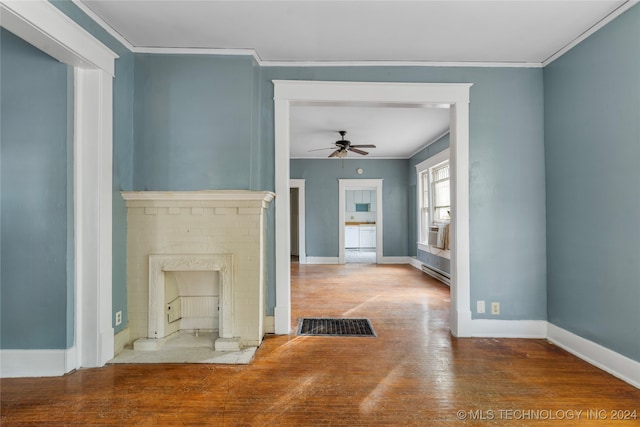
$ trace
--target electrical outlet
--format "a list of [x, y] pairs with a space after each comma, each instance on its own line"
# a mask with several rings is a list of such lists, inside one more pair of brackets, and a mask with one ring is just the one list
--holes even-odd
[[478, 300], [477, 303], [477, 313], [485, 313], [485, 301], [483, 300]]
[[500, 313], [500, 303], [498, 302], [492, 302], [491, 305], [491, 314], [494, 315], [499, 315]]
[[121, 324], [122, 322], [122, 311], [117, 311], [115, 315], [115, 325], [117, 326]]

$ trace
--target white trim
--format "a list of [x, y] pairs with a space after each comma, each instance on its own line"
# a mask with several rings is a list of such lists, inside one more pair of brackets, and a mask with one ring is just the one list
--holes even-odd
[[422, 262], [420, 261], [415, 257], [409, 257], [409, 264], [413, 267], [417, 269], [422, 271]]
[[512, 320], [474, 319], [472, 322], [472, 337], [516, 338], [525, 338], [544, 339], [547, 335], [547, 322], [544, 320]]
[[290, 188], [298, 188], [298, 250], [299, 264], [307, 264], [306, 249], [306, 213], [305, 208], [306, 204], [305, 179], [290, 179], [289, 182]]
[[273, 61], [265, 60], [260, 62], [260, 66], [269, 67], [467, 67], [490, 68], [540, 68], [544, 65], [539, 62], [475, 62], [471, 61], [463, 62], [417, 61], [388, 61], [382, 60], [360, 61]]
[[84, 4], [84, 2], [80, 0], [71, 0], [74, 4], [100, 26], [115, 39], [121, 43], [125, 47], [129, 50], [133, 52], [135, 48], [134, 46], [112, 27], [108, 24], [98, 15], [94, 11]]
[[450, 159], [450, 148], [447, 148], [434, 155], [415, 165], [416, 173], [420, 173], [425, 171], [431, 167], [438, 164]]
[[2, 26], [39, 49], [63, 63], [86, 69], [101, 69], [113, 77], [115, 68], [114, 59], [119, 57], [67, 16], [45, 0], [33, 0], [31, 1], [1, 1], [0, 6], [0, 21]]
[[434, 138], [429, 142], [417, 150], [408, 157], [406, 158], [412, 158], [423, 150], [430, 146], [450, 133], [450, 129], [448, 129], [440, 135]]
[[257, 50], [253, 48], [239, 49], [215, 48], [185, 48], [163, 47], [150, 47], [134, 46], [112, 27], [85, 5], [82, 0], [72, 0], [74, 4], [92, 19], [113, 37], [134, 53], [142, 53], [183, 55], [202, 54], [207, 55], [252, 56], [260, 67], [451, 67], [474, 68], [544, 68], [616, 18], [637, 4], [639, 0], [628, 0], [602, 19], [555, 53], [541, 62], [509, 62], [505, 61], [491, 62], [457, 61], [398, 61], [394, 60], [352, 61], [288, 61], [262, 60]]
[[309, 256], [308, 258], [307, 256], [307, 264], [314, 264], [318, 265], [327, 264], [339, 264], [339, 258], [337, 257], [313, 257]]
[[[423, 238], [422, 233], [422, 205], [421, 201], [424, 193], [423, 183], [420, 175], [428, 170], [428, 169], [446, 161], [450, 161], [451, 148], [447, 148], [415, 165], [416, 173], [416, 205], [417, 213], [416, 211], [417, 228], [419, 240]], [[445, 250], [437, 248], [432, 248], [419, 241], [417, 243], [418, 249], [447, 259], [451, 259], [451, 254], [450, 250]], [[429, 217], [432, 217], [433, 213], [433, 209], [430, 209]], [[433, 197], [431, 189], [429, 190], [429, 197]], [[429, 182], [431, 182], [431, 177], [429, 177]], [[431, 201], [429, 206], [432, 206]]]
[[552, 55], [546, 59], [541, 63], [541, 67], [545, 67], [569, 51], [596, 32], [634, 6], [640, 1], [636, 0], [628, 0], [602, 19]]
[[428, 253], [447, 259], [451, 259], [450, 250], [447, 250], [429, 246], [419, 242], [417, 242], [417, 246], [420, 251]]
[[157, 54], [180, 55], [204, 55], [227, 56], [251, 56], [260, 65], [262, 65], [262, 61], [257, 53], [254, 49], [237, 49], [215, 48], [182, 48], [160, 47], [133, 47], [132, 52], [136, 53]]
[[76, 256], [75, 265], [76, 337], [79, 353], [78, 362], [80, 367], [95, 367], [102, 366], [113, 357], [114, 335], [112, 324], [112, 219], [112, 77], [102, 71], [75, 68], [75, 141], [74, 145], [75, 181], [75, 214]]
[[411, 262], [411, 257], [407, 256], [383, 256], [382, 259], [377, 263], [384, 264], [410, 264]]
[[550, 323], [548, 323], [547, 332], [547, 337], [549, 341], [587, 362], [640, 389], [640, 363], [616, 352]]
[[392, 105], [397, 104], [422, 106], [436, 104], [449, 104], [451, 117], [450, 135], [452, 182], [452, 217], [451, 238], [454, 243], [452, 254], [451, 331], [456, 337], [471, 336], [469, 252], [469, 98], [471, 83], [447, 83], [435, 84], [423, 83], [294, 81], [274, 80], [275, 185], [276, 194], [280, 196], [276, 202], [275, 222], [276, 250], [276, 287], [275, 332], [279, 334], [288, 334], [291, 328], [289, 227], [289, 145], [290, 105], [297, 102], [322, 101], [329, 104], [350, 102]]
[[258, 201], [269, 202], [274, 199], [275, 194], [267, 191], [237, 190], [200, 190], [196, 191], [124, 191], [120, 193], [125, 201], [147, 201], [151, 200], [160, 202], [163, 201], [223, 201]]
[[[114, 338], [112, 324], [112, 205], [112, 81], [117, 55], [110, 50], [46, 0], [24, 2], [12, 1], [0, 3], [2, 25], [21, 38], [60, 61], [75, 67], [74, 156], [74, 227], [75, 231], [74, 290], [74, 346], [67, 350], [28, 350], [24, 357], [34, 361], [41, 357], [51, 358], [51, 363], [30, 363], [30, 371], [20, 371], [22, 375], [37, 376], [44, 372], [56, 375], [81, 367], [101, 366], [113, 357]], [[10, 359], [18, 353], [3, 351]]]
[[63, 349], [57, 350], [53, 349], [19, 350], [4, 349], [0, 351], [0, 377], [4, 378], [27, 377], [43, 377], [60, 376], [73, 370], [76, 369], [75, 356], [78, 351], [73, 347], [65, 350]]
[[338, 179], [339, 183], [339, 189], [338, 193], [339, 201], [338, 207], [339, 211], [338, 230], [339, 228], [339, 240], [338, 244], [339, 254], [339, 264], [346, 264], [345, 234], [346, 208], [346, 190], [365, 189], [375, 188], [376, 192], [376, 263], [382, 263], [383, 253], [383, 202], [382, 195], [383, 179]]

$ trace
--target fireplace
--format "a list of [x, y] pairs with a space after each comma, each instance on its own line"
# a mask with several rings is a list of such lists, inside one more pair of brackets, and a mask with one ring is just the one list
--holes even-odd
[[[128, 211], [127, 254], [128, 340], [138, 350], [153, 350], [161, 347], [166, 338], [180, 329], [217, 329], [217, 338], [212, 345], [216, 351], [232, 351], [249, 346], [259, 346], [268, 328], [265, 324], [265, 211], [275, 194], [268, 192], [240, 191], [190, 191], [186, 192], [122, 192]], [[185, 292], [183, 288], [195, 288], [191, 285], [171, 283], [191, 280], [189, 276], [205, 276], [204, 282], [197, 291]], [[183, 278], [177, 280], [173, 275], [185, 274]]]

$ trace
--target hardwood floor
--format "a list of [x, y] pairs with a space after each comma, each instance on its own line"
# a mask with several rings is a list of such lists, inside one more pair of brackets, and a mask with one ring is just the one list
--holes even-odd
[[[318, 266], [292, 265], [293, 326], [300, 317], [370, 317], [378, 338], [268, 336], [250, 366], [194, 365], [113, 365], [97, 369], [86, 369], [58, 378], [2, 379], [0, 405], [2, 425], [157, 425], [232, 426], [295, 425], [402, 426], [407, 425], [440, 426], [446, 425], [583, 426], [640, 425], [640, 391], [543, 340], [501, 339], [455, 339], [448, 332], [449, 288], [410, 267], [375, 265]], [[611, 418], [617, 415], [632, 417], [635, 411], [636, 419], [619, 421]]]

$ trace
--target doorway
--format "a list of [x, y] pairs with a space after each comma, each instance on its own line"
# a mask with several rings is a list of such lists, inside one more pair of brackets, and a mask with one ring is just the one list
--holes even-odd
[[378, 207], [375, 189], [371, 188], [364, 188], [362, 189], [347, 189], [345, 200], [345, 242], [344, 246], [345, 252], [345, 264], [376, 264], [376, 211]]
[[305, 179], [289, 179], [289, 194], [290, 198], [289, 215], [291, 219], [289, 228], [290, 236], [290, 262], [293, 262], [294, 256], [296, 262], [303, 264], [307, 264], [306, 249], [306, 217], [305, 208], [306, 204], [305, 199]]
[[[357, 227], [358, 237], [358, 247], [370, 248], [372, 245], [375, 249], [375, 263], [382, 263], [383, 255], [383, 206], [382, 191], [383, 179], [339, 179], [339, 243], [339, 263], [344, 265], [347, 261], [347, 222], [352, 223], [358, 223]], [[364, 192], [371, 192], [368, 203], [362, 202], [360, 204], [365, 205], [369, 204], [369, 212], [355, 212], [356, 206], [356, 200], [351, 204], [355, 205], [351, 208], [354, 212], [347, 217], [347, 211], [349, 208], [347, 201], [348, 192], [353, 192], [356, 191], [362, 192], [363, 199], [366, 197]], [[361, 234], [365, 233], [370, 234], [371, 230], [366, 231], [362, 230], [363, 222], [365, 223], [364, 227], [368, 229], [372, 228], [375, 235], [375, 243], [367, 242], [360, 243]], [[371, 213], [371, 200], [374, 200], [374, 207], [375, 211]], [[354, 221], [357, 219], [361, 221]], [[351, 216], [353, 216], [353, 222]]]
[[469, 97], [471, 83], [435, 83], [358, 82], [294, 81], [274, 80], [275, 183], [276, 193], [280, 196], [276, 203], [275, 221], [276, 251], [276, 304], [274, 308], [275, 324], [275, 334], [290, 334], [291, 298], [289, 231], [289, 185], [290, 105], [321, 102], [328, 106], [353, 104], [374, 105], [409, 105], [421, 108], [443, 104], [450, 105], [451, 121], [450, 125], [452, 217], [451, 238], [453, 242], [451, 257], [452, 272], [451, 289], [451, 331], [454, 336], [462, 337], [471, 336], [469, 241]]

